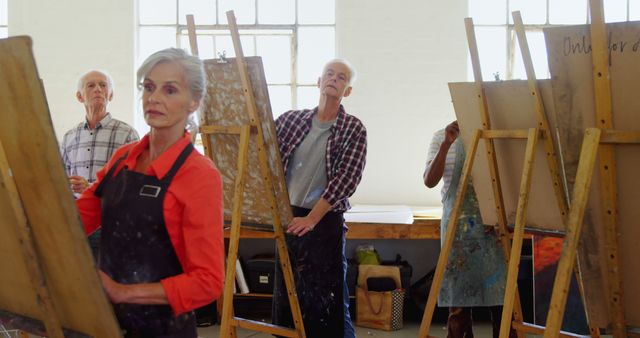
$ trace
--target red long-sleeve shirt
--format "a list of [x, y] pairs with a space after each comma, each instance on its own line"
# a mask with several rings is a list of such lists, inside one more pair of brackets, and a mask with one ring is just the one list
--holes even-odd
[[[223, 202], [221, 177], [213, 162], [194, 150], [176, 174], [168, 188], [163, 204], [163, 210], [167, 231], [183, 270], [182, 274], [166, 278], [160, 281], [163, 287], [171, 307], [175, 314], [183, 313], [208, 304], [220, 296], [224, 280]], [[76, 202], [87, 234], [91, 234], [101, 226], [101, 200], [93, 194], [108, 171], [120, 157], [129, 152], [127, 156], [120, 164], [118, 170], [125, 166], [135, 168], [138, 156], [149, 146], [149, 135], [141, 140], [124, 146], [117, 150], [107, 164], [97, 174], [97, 181], [86, 190]], [[145, 174], [154, 175], [159, 179], [165, 176], [181, 152], [190, 143], [190, 135], [186, 132], [183, 137], [151, 163]]]

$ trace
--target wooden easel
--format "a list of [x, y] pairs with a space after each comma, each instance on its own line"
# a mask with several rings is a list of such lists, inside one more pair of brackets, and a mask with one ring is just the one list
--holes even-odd
[[[488, 112], [487, 100], [484, 91], [477, 47], [472, 19], [466, 18], [465, 23], [472, 62], [483, 127], [475, 131], [469, 147], [466, 152], [466, 156], [457, 193], [457, 198], [450, 216], [444, 242], [439, 257], [419, 333], [419, 338], [429, 337], [429, 331], [442, 281], [451, 250], [457, 227], [458, 218], [470, 176], [480, 138], [484, 139], [487, 152], [490, 173], [495, 201], [495, 208], [499, 221], [496, 231], [501, 243], [506, 259], [512, 250], [510, 237], [508, 229], [500, 180], [493, 141], [495, 139], [526, 139], [527, 141], [521, 184], [516, 220], [516, 226], [524, 227], [524, 223], [531, 181], [531, 170], [534, 160], [534, 152], [540, 133], [539, 128], [532, 128], [528, 130], [492, 130]], [[516, 321], [523, 322], [519, 295], [515, 291], [513, 299], [513, 316]], [[518, 336], [523, 337], [519, 331]]]
[[[517, 287], [517, 276], [525, 228], [527, 207], [530, 193], [535, 149], [539, 136], [543, 139], [548, 167], [558, 208], [565, 225], [568, 212], [567, 200], [559, 170], [555, 147], [531, 60], [519, 13], [514, 14], [517, 29], [519, 27], [519, 36], [528, 77], [529, 90], [534, 101], [537, 127], [529, 130], [492, 130], [489, 122], [487, 101], [484, 90], [472, 20], [467, 18], [465, 22], [477, 91], [482, 119], [483, 129], [476, 131], [468, 151], [461, 179], [461, 184], [457, 193], [460, 197], [455, 203], [448, 226], [447, 232], [432, 285], [419, 336], [424, 337], [428, 336], [429, 327], [455, 233], [461, 200], [465, 193], [467, 184], [480, 137], [484, 139], [489, 161], [489, 167], [498, 218], [498, 232], [508, 263], [508, 269], [500, 337], [508, 337], [512, 325], [520, 337], [525, 333], [541, 334], [545, 328], [523, 322]], [[498, 138], [507, 139], [526, 139], [525, 160], [521, 177], [513, 237], [508, 234], [502, 193], [493, 140]], [[562, 332], [563, 336], [572, 337], [577, 335]]]
[[[200, 129], [207, 154], [210, 158], [215, 159], [214, 150], [208, 135], [229, 134], [238, 135], [240, 141], [237, 162], [237, 174], [234, 186], [229, 247], [223, 296], [221, 332], [220, 337], [237, 337], [236, 328], [241, 327], [246, 329], [289, 337], [306, 337], [297, 296], [282, 224], [283, 220], [278, 210], [279, 203], [287, 203], [288, 217], [292, 217], [287, 201], [279, 201], [273, 188], [274, 178], [268, 168], [269, 164], [265, 144], [265, 138], [257, 108], [241, 45], [237, 26], [233, 11], [228, 11], [227, 16], [236, 54], [235, 60], [240, 76], [247, 109], [250, 119], [250, 124], [227, 127], [212, 125], [203, 125]], [[251, 138], [256, 143], [262, 182], [268, 192], [266, 198], [270, 201], [273, 224], [273, 230], [282, 271], [292, 313], [294, 325], [293, 329], [237, 317], [233, 316], [233, 288], [235, 281], [239, 242], [242, 219], [244, 190], [247, 177], [247, 168]], [[193, 51], [197, 51], [193, 18], [188, 16], [190, 41]]]
[[[602, 165], [608, 148], [621, 144], [640, 144], [640, 131], [634, 132], [595, 128], [588, 128], [585, 132], [576, 179], [569, 222], [569, 227], [563, 244], [562, 255], [559, 262], [552, 295], [551, 304], [547, 318], [547, 328], [544, 337], [557, 337], [564, 315], [570, 279], [570, 272], [573, 268], [579, 243], [579, 239], [582, 228], [592, 177], [597, 155], [601, 158], [600, 165]], [[627, 337], [624, 313], [621, 281], [620, 275], [615, 275], [615, 285], [610, 286], [609, 291], [613, 317], [612, 328], [614, 337]], [[600, 172], [604, 187], [611, 182], [603, 182], [607, 173]], [[603, 201], [603, 208], [612, 205], [611, 201], [607, 202]], [[610, 259], [614, 260], [618, 257], [612, 252]], [[611, 238], [607, 236], [606, 241], [610, 242]], [[605, 213], [607, 218], [611, 217], [609, 213]], [[612, 245], [611, 250], [615, 250]], [[604, 194], [609, 193], [605, 190]]]
[[[101, 286], [65, 175], [44, 92], [33, 57], [31, 39], [25, 36], [0, 39], [0, 101], [2, 105], [0, 112], [0, 270], [0, 324], [42, 336], [53, 337], [120, 337], [121, 333], [110, 305]], [[29, 125], [29, 133], [24, 133], [24, 125]]]
[[[49, 287], [46, 282], [36, 250], [34, 241], [20, 197], [2, 142], [0, 140], [0, 185], [4, 187], [5, 192], [11, 204], [16, 222], [15, 228], [23, 255], [25, 259], [29, 275], [34, 282], [33, 297], [40, 300], [42, 308], [42, 315], [45, 331], [48, 336], [56, 338], [64, 338], [60, 321], [54, 309]], [[32, 328], [31, 332], [36, 331]]]
[[[567, 197], [564, 191], [557, 158], [556, 148], [542, 100], [541, 91], [538, 85], [520, 11], [516, 11], [512, 14], [527, 77], [530, 92], [535, 105], [536, 116], [539, 128], [547, 133], [544, 142], [549, 170], [553, 179], [553, 185], [559, 210], [562, 216], [563, 224], [567, 225], [568, 213]], [[522, 241], [525, 230], [523, 222], [515, 227], [512, 240], [512, 250], [510, 254], [500, 333], [500, 338], [508, 338], [511, 325], [519, 331], [540, 334], [543, 327], [516, 321], [511, 322], [510, 317], [513, 306], [513, 297], [516, 291], [519, 266], [521, 255]], [[585, 307], [588, 300], [585, 298], [579, 271], [576, 266], [574, 270]], [[592, 335], [599, 336], [599, 331], [591, 328]], [[563, 331], [562, 336], [575, 336]], [[587, 323], [591, 323], [587, 315]]]
[[613, 337], [627, 337], [623, 297], [622, 281], [618, 239], [618, 211], [615, 151], [615, 146], [621, 144], [640, 144], [640, 131], [626, 131], [614, 130], [613, 122], [611, 88], [609, 69], [609, 58], [607, 42], [607, 30], [604, 21], [603, 6], [601, 0], [590, 0], [591, 18], [591, 33], [596, 116], [599, 128], [589, 128], [585, 131], [573, 193], [568, 226], [554, 284], [551, 302], [547, 318], [547, 329], [544, 334], [545, 338], [557, 337], [563, 320], [571, 271], [575, 262], [596, 159], [599, 155], [599, 175], [601, 182], [601, 202], [606, 245], [609, 268], [608, 281], [609, 310], [611, 314]]

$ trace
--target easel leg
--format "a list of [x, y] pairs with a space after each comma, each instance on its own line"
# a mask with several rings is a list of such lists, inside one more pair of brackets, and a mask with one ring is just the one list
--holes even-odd
[[592, 179], [595, 162], [600, 140], [601, 130], [594, 128], [589, 128], [585, 133], [574, 187], [573, 200], [571, 207], [562, 253], [558, 266], [550, 305], [548, 313], [544, 338], [558, 338], [563, 319], [571, 276], [583, 223], [584, 213], [588, 199], [589, 192]]
[[287, 290], [290, 307], [295, 328], [300, 331], [300, 337], [305, 337], [306, 335], [302, 326], [302, 315], [297, 296], [295, 283], [290, 264], [290, 259], [283, 232], [276, 232], [276, 242], [283, 279]]
[[[221, 295], [216, 301], [216, 309], [218, 322], [220, 323], [221, 329], [221, 331], [223, 326], [222, 323], [222, 315], [224, 304], [225, 304], [224, 295]], [[237, 337], [236, 331], [236, 327], [232, 324], [230, 330], [230, 335], [229, 337], [233, 338]], [[233, 319], [234, 314], [233, 309], [231, 312], [231, 316]], [[230, 302], [233, 302], [233, 299], [231, 299]], [[225, 284], [226, 282], [226, 276], [225, 278]]]
[[515, 229], [513, 235], [511, 252], [509, 257], [507, 278], [500, 332], [500, 338], [508, 338], [510, 333], [512, 320], [515, 294], [517, 291], [517, 279], [521, 254], [525, 223], [530, 190], [531, 186], [532, 172], [535, 156], [535, 150], [538, 138], [538, 129], [533, 128], [529, 130], [522, 175], [520, 186], [520, 191], [517, 209]]
[[[603, 256], [606, 257], [606, 274], [602, 277], [606, 278], [608, 306], [608, 312], [613, 338], [627, 338], [627, 333], [624, 301], [623, 274], [619, 238], [618, 209], [617, 178], [615, 145], [611, 144], [601, 144], [598, 150], [599, 156], [598, 170], [601, 192], [600, 200], [602, 211], [603, 240], [604, 244]], [[603, 0], [589, 0], [589, 6], [591, 19], [590, 30], [592, 50], [592, 71], [593, 77], [595, 118], [599, 127], [605, 129], [613, 129], [613, 105], [611, 72], [610, 68], [611, 62], [609, 42], [610, 37], [605, 20]]]
[[476, 130], [474, 134], [470, 149], [465, 160], [461, 177], [460, 185], [457, 192], [457, 198], [450, 216], [445, 236], [445, 240], [440, 253], [425, 309], [418, 337], [423, 338], [428, 337], [430, 327], [442, 281], [457, 228], [457, 221], [465, 194], [478, 145], [481, 134], [481, 130]]
[[16, 228], [16, 232], [20, 241], [22, 252], [26, 262], [27, 270], [32, 280], [34, 288], [34, 296], [36, 297], [42, 311], [42, 316], [46, 331], [49, 337], [54, 338], [63, 338], [64, 336], [60, 322], [52, 300], [49, 288], [36, 251], [33, 235], [15, 182], [9, 164], [4, 147], [0, 141], [0, 185], [7, 194], [9, 199], [17, 221]]
[[[511, 251], [511, 241], [507, 227], [507, 221], [502, 193], [501, 182], [498, 169], [493, 140], [489, 138], [485, 138], [486, 156], [487, 154], [490, 174], [492, 181], [492, 186], [495, 205], [498, 222], [497, 233], [503, 248], [505, 259], [508, 257]], [[478, 50], [472, 18], [465, 18], [465, 26], [474, 75], [474, 79], [477, 89], [480, 111], [484, 130], [491, 130], [491, 122], [489, 118], [487, 99], [484, 90]], [[514, 298], [513, 317], [517, 322], [523, 322], [519, 293], [515, 292]], [[523, 338], [523, 334], [519, 331], [517, 331], [518, 338]]]
[[[276, 241], [280, 254], [279, 254], [285, 282], [288, 289], [288, 294], [295, 327], [294, 330], [271, 325], [266, 332], [281, 335], [304, 338], [305, 336], [304, 326], [290, 267], [288, 253], [284, 239], [284, 235], [281, 218], [279, 212], [278, 203], [273, 188], [272, 175], [269, 170], [267, 165], [269, 161], [267, 155], [265, 144], [265, 138], [262, 127], [259, 122], [254, 126], [256, 133], [256, 144], [263, 181], [269, 192], [266, 197], [270, 200], [273, 219], [273, 224]], [[260, 121], [257, 109], [250, 78], [248, 74], [240, 41], [240, 37], [233, 10], [226, 13], [236, 56], [236, 62], [246, 101], [246, 107], [252, 124]], [[234, 216], [239, 220], [241, 213], [240, 206], [236, 212], [234, 209]], [[240, 222], [238, 221], [237, 234], [239, 238], [239, 230]], [[248, 325], [253, 329], [257, 328], [252, 324]], [[247, 153], [241, 156], [246, 160]], [[264, 329], [265, 325], [257, 325]], [[237, 321], [240, 325], [244, 322]]]
[[[277, 202], [273, 193], [269, 196], [272, 207], [274, 223], [274, 228], [275, 240], [279, 257], [279, 261], [285, 286], [287, 290], [288, 299], [291, 311], [294, 326], [299, 338], [305, 338], [306, 336], [301, 311], [298, 299], [288, 251], [283, 227], [277, 211]], [[261, 169], [265, 178], [268, 177], [266, 164], [267, 158], [264, 145], [258, 147], [262, 166]], [[266, 180], [266, 185], [271, 186], [272, 184], [270, 180]]]
[[574, 268], [573, 268], [580, 294], [585, 310], [585, 314], [590, 333], [591, 338], [600, 338], [600, 329], [593, 323], [592, 319], [594, 316], [590, 311], [589, 301], [586, 297], [582, 276], [580, 271], [579, 262], [578, 256], [576, 256], [576, 260], [574, 263]]
[[233, 308], [233, 286], [235, 282], [236, 268], [236, 262], [238, 255], [243, 200], [247, 160], [248, 154], [250, 134], [250, 126], [243, 126], [240, 135], [238, 165], [238, 170], [235, 182], [231, 229], [230, 234], [228, 255], [223, 296], [222, 319], [220, 334], [221, 338], [236, 337], [235, 326], [232, 326]]

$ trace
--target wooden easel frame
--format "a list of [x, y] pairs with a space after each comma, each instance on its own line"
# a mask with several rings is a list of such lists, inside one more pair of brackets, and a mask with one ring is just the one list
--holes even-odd
[[[109, 302], [101, 286], [71, 194], [61, 160], [44, 91], [33, 56], [31, 38], [23, 36], [0, 39], [0, 71], [3, 75], [0, 85], [0, 99], [3, 103], [0, 116], [0, 204], [2, 239], [0, 290], [0, 324], [41, 336], [54, 337], [120, 337], [121, 333]], [[29, 121], [31, 134], [21, 133], [19, 127]]]
[[63, 330], [53, 304], [52, 297], [39, 261], [39, 257], [36, 252], [35, 243], [22, 203], [4, 148], [1, 140], [0, 142], [0, 181], [7, 191], [12, 204], [11, 206], [17, 219], [16, 228], [24, 259], [27, 264], [28, 272], [30, 276], [35, 282], [34, 296], [40, 300], [43, 322], [47, 336], [54, 338], [64, 338]]
[[599, 173], [601, 181], [601, 197], [607, 261], [609, 266], [608, 273], [609, 287], [608, 291], [612, 325], [613, 337], [627, 337], [623, 298], [622, 275], [619, 253], [618, 231], [617, 185], [616, 177], [615, 144], [640, 144], [640, 131], [625, 131], [613, 130], [612, 102], [606, 27], [604, 20], [603, 4], [601, 0], [590, 0], [591, 20], [591, 37], [596, 118], [599, 128], [589, 128], [585, 131], [573, 193], [569, 221], [555, 280], [547, 320], [547, 329], [544, 334], [545, 338], [557, 337], [563, 320], [570, 280], [569, 272], [573, 268], [578, 247], [596, 158], [599, 154]]
[[[236, 55], [235, 59], [240, 75], [251, 123], [247, 125], [231, 127], [209, 126], [201, 126], [200, 131], [203, 136], [210, 134], [234, 134], [239, 136], [240, 140], [237, 164], [238, 172], [234, 185], [232, 216], [224, 289], [223, 293], [222, 318], [220, 337], [237, 337], [236, 327], [288, 337], [306, 338], [302, 316], [297, 296], [282, 224], [272, 183], [273, 179], [269, 171], [263, 131], [259, 124], [259, 117], [253, 92], [247, 70], [235, 17], [233, 11], [227, 11], [227, 17]], [[263, 182], [269, 192], [267, 197], [270, 201], [273, 219], [273, 228], [284, 280], [292, 313], [294, 325], [293, 329], [237, 317], [233, 316], [233, 287], [235, 282], [242, 213], [243, 200], [249, 147], [251, 137], [255, 137]], [[192, 51], [198, 53], [193, 16], [187, 16], [189, 36]], [[203, 137], [203, 142], [208, 156], [213, 159], [213, 151], [211, 143], [208, 137]]]
[[[508, 264], [505, 298], [501, 324], [500, 337], [507, 338], [512, 326], [520, 338], [525, 333], [540, 334], [544, 332], [544, 328], [523, 321], [517, 286], [517, 277], [525, 228], [526, 215], [531, 184], [535, 149], [539, 137], [543, 140], [549, 172], [552, 180], [558, 208], [565, 225], [568, 213], [567, 197], [564, 191], [557, 158], [557, 153], [536, 79], [519, 11], [515, 12], [514, 17], [528, 78], [528, 84], [535, 108], [538, 126], [529, 130], [492, 130], [490, 126], [487, 101], [484, 91], [475, 35], [472, 20], [468, 17], [465, 22], [474, 74], [484, 129], [476, 131], [468, 151], [457, 196], [464, 196], [468, 179], [480, 137], [485, 140], [499, 224], [497, 229]], [[504, 213], [504, 205], [493, 143], [494, 138], [513, 139], [527, 139], [527, 144], [517, 206], [514, 232], [510, 237], [506, 226], [506, 217]], [[430, 323], [453, 241], [461, 202], [459, 198], [454, 205], [443, 246], [429, 296], [419, 336], [425, 338], [428, 334]], [[575, 337], [580, 335], [562, 332], [562, 337]]]
[[[552, 178], [555, 195], [562, 218], [562, 224], [567, 225], [569, 210], [567, 202], [568, 198], [564, 191], [557, 158], [557, 152], [542, 99], [535, 72], [521, 15], [519, 11], [514, 11], [512, 14], [525, 69], [530, 93], [535, 104], [536, 117], [538, 121], [538, 127], [547, 132], [548, 137], [544, 138], [545, 151], [547, 155], [547, 162]], [[516, 291], [518, 271], [524, 232], [524, 221], [515, 227], [512, 240], [512, 250], [510, 254], [500, 334], [500, 338], [508, 338], [511, 324], [516, 330], [533, 333], [541, 333], [544, 327], [516, 321], [511, 322], [509, 317], [513, 307], [513, 296]], [[579, 270], [577, 265], [574, 270], [582, 298], [586, 309], [586, 300]], [[591, 327], [592, 336], [599, 337], [599, 331]], [[580, 336], [566, 332], [562, 332], [562, 336]], [[592, 324], [587, 313], [587, 323]]]
[[[585, 132], [580, 157], [573, 195], [571, 212], [569, 216], [569, 227], [566, 234], [555, 280], [550, 309], [547, 318], [547, 328], [544, 337], [556, 337], [563, 319], [570, 280], [569, 272], [573, 267], [580, 239], [585, 211], [588, 199], [596, 158], [598, 154], [602, 157], [607, 148], [620, 144], [640, 144], [640, 131], [622, 131], [609, 129], [589, 128]], [[614, 309], [613, 337], [627, 337], [624, 319], [624, 311], [617, 315]], [[621, 296], [615, 304], [621, 304], [622, 298]], [[603, 188], [607, 183], [603, 182]]]
[[[516, 227], [520, 225], [523, 229], [531, 182], [531, 170], [534, 162], [535, 148], [541, 133], [537, 127], [526, 130], [492, 130], [489, 117], [487, 101], [484, 90], [475, 35], [471, 18], [466, 18], [465, 23], [479, 103], [483, 128], [476, 130], [467, 150], [460, 183], [457, 193], [457, 198], [450, 216], [444, 242], [439, 257], [418, 336], [422, 338], [429, 337], [429, 331], [442, 281], [451, 250], [463, 199], [470, 176], [479, 140], [484, 139], [486, 148], [495, 204], [496, 213], [499, 221], [496, 231], [507, 260], [512, 249], [505, 210], [493, 139], [527, 139], [521, 183], [520, 194], [517, 206]], [[512, 311], [508, 311], [517, 322], [523, 322], [520, 300], [516, 284], [512, 301]], [[514, 248], [520, 251], [522, 240], [522, 235], [520, 235], [520, 247]], [[524, 337], [519, 329], [518, 337]], [[511, 323], [511, 317], [507, 321]]]

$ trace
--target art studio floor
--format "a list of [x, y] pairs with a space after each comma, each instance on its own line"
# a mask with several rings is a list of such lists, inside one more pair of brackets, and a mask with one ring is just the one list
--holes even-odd
[[[420, 326], [420, 322], [405, 322], [403, 329], [396, 331], [383, 331], [370, 329], [356, 326], [356, 334], [358, 338], [417, 338]], [[474, 336], [480, 338], [492, 338], [491, 322], [482, 321], [480, 322], [474, 322]], [[219, 338], [219, 325], [212, 326], [198, 329], [199, 338]], [[446, 324], [433, 322], [430, 332], [430, 336], [445, 338], [447, 335]], [[237, 332], [239, 338], [272, 338], [273, 336], [268, 334], [240, 329]], [[543, 336], [533, 335], [524, 335], [528, 338], [537, 338]], [[611, 338], [611, 335], [601, 335], [602, 338]]]
[[[372, 337], [379, 338], [413, 338], [417, 337], [420, 326], [420, 322], [405, 322], [403, 330], [393, 331], [383, 331], [370, 329], [356, 326], [356, 333], [357, 337], [362, 338]], [[489, 338], [492, 336], [490, 323], [486, 322], [481, 322], [474, 325], [474, 336], [481, 338]], [[199, 338], [219, 338], [219, 325], [214, 325], [206, 328], [198, 328]], [[272, 338], [273, 336], [268, 334], [240, 329], [238, 331], [238, 338]], [[434, 323], [429, 334], [436, 337], [446, 337], [446, 328], [444, 324], [440, 323]]]

